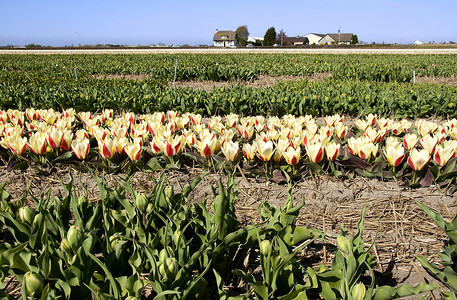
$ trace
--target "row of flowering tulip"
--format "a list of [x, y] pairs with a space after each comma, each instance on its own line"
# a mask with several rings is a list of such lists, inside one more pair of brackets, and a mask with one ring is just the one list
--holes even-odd
[[[351, 163], [364, 166], [372, 171], [374, 164], [384, 163], [383, 168], [400, 178], [398, 170], [402, 168], [401, 174], [411, 174], [413, 183], [417, 180], [417, 173], [429, 164], [436, 179], [443, 178], [441, 171], [455, 155], [457, 148], [457, 119], [437, 122], [420, 119], [415, 121], [381, 118], [371, 114], [353, 122], [345, 121], [343, 116], [337, 115], [315, 118], [308, 115], [299, 117], [287, 115], [282, 118], [258, 116], [244, 117], [234, 114], [203, 119], [201, 115], [190, 113], [181, 114], [175, 111], [138, 115], [128, 112], [117, 115], [111, 110], [105, 110], [101, 113], [77, 112], [73, 109], [63, 111], [27, 109], [23, 112], [16, 110], [0, 111], [0, 145], [11, 152], [13, 157], [26, 158], [28, 153], [43, 163], [49, 163], [48, 152], [57, 155], [71, 152], [77, 159], [89, 161], [95, 159], [89, 155], [91, 149], [98, 154], [98, 160], [108, 165], [113, 164], [114, 158], [125, 157], [129, 163], [150, 157], [160, 158], [166, 164], [178, 164], [184, 160], [183, 153], [188, 157], [199, 158], [205, 166], [212, 166], [216, 157], [225, 160], [224, 165], [233, 170], [236, 164], [259, 166], [269, 177], [275, 169], [281, 168], [293, 175], [303, 174], [307, 169], [317, 170], [340, 169], [334, 174], [343, 175]], [[453, 172], [454, 164], [447, 172]]]

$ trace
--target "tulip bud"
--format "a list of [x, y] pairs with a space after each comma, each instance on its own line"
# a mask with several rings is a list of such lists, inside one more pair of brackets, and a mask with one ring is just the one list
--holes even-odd
[[22, 222], [27, 223], [30, 225], [32, 224], [35, 214], [35, 212], [28, 206], [23, 207], [19, 208], [18, 215], [19, 218]]
[[79, 226], [71, 226], [67, 233], [67, 238], [71, 248], [75, 253], [78, 250], [82, 243], [83, 242], [84, 234], [82, 230]]
[[79, 207], [80, 207], [87, 204], [88, 202], [88, 201], [86, 196], [83, 196], [79, 197], [77, 202], [78, 206]]
[[32, 226], [35, 227], [40, 225], [40, 224], [43, 220], [43, 214], [39, 213], [37, 214], [36, 214], [33, 220], [33, 222]]
[[340, 235], [338, 235], [337, 240], [337, 244], [340, 251], [342, 251], [344, 256], [347, 256], [352, 250], [352, 248], [351, 243], [347, 237]]
[[166, 246], [168, 247], [162, 249], [159, 253], [159, 262], [163, 263], [169, 256], [169, 254], [172, 254], [173, 252], [171, 247], [170, 246]]
[[366, 288], [364, 284], [362, 283], [357, 283], [352, 289], [351, 293], [353, 297], [353, 299], [357, 300], [361, 300], [364, 299], [366, 292]]
[[154, 207], [152, 203], [148, 203], [147, 207], [146, 208], [146, 214], [150, 214], [152, 211]]
[[24, 276], [24, 284], [25, 282], [27, 292], [30, 296], [35, 297], [40, 295], [44, 287], [44, 283], [43, 278], [39, 275], [33, 272], [29, 271]]
[[178, 244], [180, 240], [180, 239], [184, 238], [183, 234], [181, 230], [176, 230], [173, 235], [173, 240], [175, 244], [175, 245], [179, 245]]
[[174, 193], [173, 187], [170, 185], [169, 185], [164, 188], [164, 193], [167, 201], [168, 201], [173, 197]]
[[65, 237], [61, 242], [60, 249], [61, 247], [61, 250], [67, 253], [71, 253], [72, 251], [71, 247], [67, 239]]
[[120, 234], [114, 234], [109, 237], [109, 241], [112, 248], [115, 249], [116, 247], [116, 246], [120, 240], [119, 235]]
[[161, 266], [162, 268], [159, 267], [159, 272], [161, 272], [161, 274], [167, 277], [170, 277], [175, 275], [178, 270], [178, 264], [176, 259], [172, 257], [170, 258], [166, 258], [164, 262]]
[[135, 200], [135, 204], [140, 211], [143, 212], [144, 212], [147, 206], [148, 202], [147, 198], [146, 197], [143, 193], [138, 193], [136, 196]]
[[271, 244], [269, 240], [263, 240], [260, 244], [260, 251], [262, 255], [267, 256], [268, 256], [269, 251], [271, 247]]

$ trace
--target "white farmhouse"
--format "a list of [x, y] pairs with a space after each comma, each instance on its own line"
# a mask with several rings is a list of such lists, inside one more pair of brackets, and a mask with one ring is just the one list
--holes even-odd
[[233, 31], [226, 30], [224, 31], [217, 31], [214, 35], [213, 39], [215, 48], [216, 47], [235, 47], [238, 43], [236, 35], [237, 34]]

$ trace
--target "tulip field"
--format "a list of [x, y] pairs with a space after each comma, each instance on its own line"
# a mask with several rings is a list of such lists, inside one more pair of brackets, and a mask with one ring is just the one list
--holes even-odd
[[[418, 191], [429, 191], [451, 201], [457, 187], [457, 88], [454, 84], [414, 83], [417, 78], [454, 78], [457, 74], [456, 55], [203, 54], [101, 55], [0, 55], [0, 177], [6, 181], [0, 186], [0, 299], [394, 299], [408, 296], [455, 299], [457, 291], [456, 254], [457, 246], [455, 208], [438, 209], [429, 198], [404, 198]], [[303, 217], [313, 199], [297, 198], [297, 193], [314, 183], [317, 194], [348, 192], [319, 189], [323, 180], [349, 186], [368, 181], [398, 192], [398, 202], [375, 195], [376, 203], [361, 203], [356, 191], [341, 205], [352, 209], [328, 226], [336, 214], [327, 213], [319, 220]], [[417, 282], [385, 281], [388, 267], [404, 260], [418, 272]], [[240, 205], [240, 198], [259, 199], [245, 191], [251, 184], [258, 189], [285, 188], [281, 199], [264, 199]], [[233, 81], [233, 86], [208, 90], [174, 87], [176, 81]], [[280, 82], [272, 86], [248, 86], [263, 76], [297, 76], [299, 80]], [[405, 230], [411, 239], [426, 234], [427, 248], [422, 244], [413, 249], [405, 240]], [[21, 178], [19, 192], [10, 192], [11, 182]], [[312, 80], [314, 75], [326, 72], [332, 75], [322, 80]], [[395, 243], [383, 242], [390, 231]], [[376, 216], [370, 209], [383, 205]], [[207, 188], [208, 193], [201, 197], [198, 191]], [[395, 205], [404, 207], [402, 215]], [[142, 76], [128, 80], [128, 75]]]

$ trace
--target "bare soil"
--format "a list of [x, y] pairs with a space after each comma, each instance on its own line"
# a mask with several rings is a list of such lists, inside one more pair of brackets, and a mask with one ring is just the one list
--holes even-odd
[[[237, 85], [259, 88], [271, 87], [281, 82], [298, 81], [302, 80], [313, 81], [323, 81], [332, 76], [332, 72], [325, 72], [321, 73], [316, 73], [310, 76], [300, 76], [286, 75], [278, 76], [262, 75], [260, 78], [247, 81], [238, 80], [236, 81], [199, 81], [195, 80], [187, 81], [177, 81], [175, 82], [171, 81], [167, 83], [167, 87], [177, 87], [204, 90], [210, 92], [215, 88], [217, 89], [222, 88], [231, 88]], [[415, 80], [415, 84], [422, 84], [431, 83], [445, 85], [457, 85], [457, 77], [431, 76], [417, 76]], [[111, 80], [115, 79], [141, 81], [149, 78], [150, 74], [98, 74], [93, 76], [95, 79], [106, 79]]]
[[429, 83], [434, 83], [444, 85], [457, 85], [457, 77], [452, 77], [434, 76], [430, 76], [428, 77], [416, 77], [416, 83], [420, 84]]
[[[367, 248], [374, 242], [373, 253], [377, 260], [377, 284], [395, 286], [405, 283], [417, 284], [422, 281], [437, 282], [425, 272], [415, 256], [425, 256], [436, 262], [440, 260], [437, 254], [447, 240], [446, 236], [418, 206], [415, 201], [422, 202], [442, 214], [446, 221], [451, 221], [456, 211], [456, 197], [447, 194], [447, 190], [440, 190], [434, 187], [414, 189], [404, 188], [394, 182], [358, 177], [342, 181], [329, 176], [314, 176], [305, 178], [294, 183], [292, 197], [296, 205], [304, 198], [306, 202], [299, 215], [298, 224], [321, 230], [326, 234], [325, 243], [318, 242], [303, 253], [302, 264], [315, 267], [320, 264], [330, 264], [336, 247], [336, 237], [341, 231], [341, 226], [345, 226], [352, 236], [355, 232], [362, 208], [366, 204], [364, 240]], [[262, 200], [277, 206], [283, 205], [288, 197], [288, 185], [278, 184], [263, 178], [247, 178], [239, 176], [237, 180], [240, 193], [236, 203], [238, 220], [244, 224], [261, 222], [257, 209]], [[64, 195], [65, 191], [58, 180], [68, 183], [70, 169], [61, 169], [48, 176], [39, 175], [31, 168], [24, 171], [6, 171], [3, 166], [0, 170], [0, 182], [4, 182], [6, 191], [16, 200], [20, 199], [26, 190], [26, 186], [30, 184], [30, 194], [38, 197], [50, 190], [51, 196]], [[225, 175], [213, 173], [206, 176], [190, 195], [190, 201], [200, 201], [207, 199], [212, 202], [212, 186], [217, 188], [220, 176], [225, 183]], [[180, 171], [165, 171], [164, 175], [178, 191], [188, 184], [205, 170], [185, 167]], [[90, 201], [96, 201], [100, 199], [97, 186], [90, 174], [72, 170], [76, 192], [83, 194], [82, 184], [87, 187]], [[158, 179], [161, 173], [152, 173], [136, 172], [130, 180], [131, 185], [138, 191], [148, 193], [154, 186], [153, 179]], [[110, 186], [117, 186], [122, 176], [109, 174], [104, 176]], [[33, 205], [31, 197], [28, 197], [29, 204]], [[439, 294], [435, 291], [435, 296], [439, 298]]]

